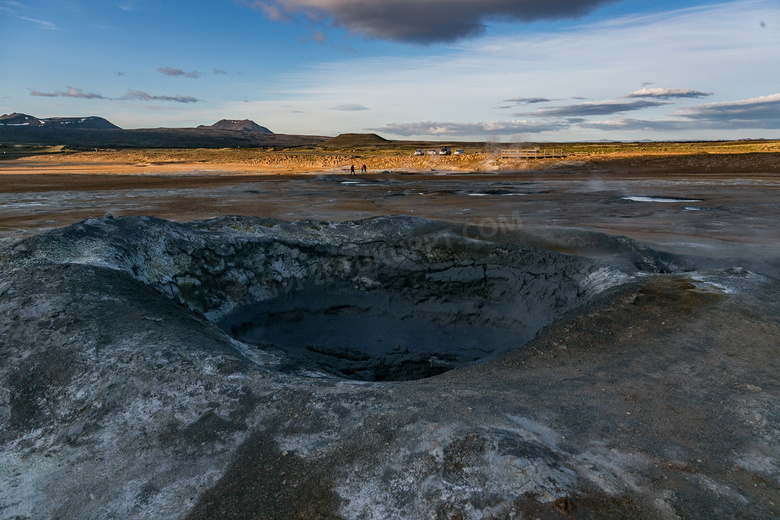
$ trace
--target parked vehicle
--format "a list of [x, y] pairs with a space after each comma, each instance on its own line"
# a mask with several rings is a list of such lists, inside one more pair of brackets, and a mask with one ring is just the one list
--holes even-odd
[[414, 153], [415, 156], [420, 156], [425, 155], [425, 151], [421, 149], [416, 149]]
[[437, 151], [433, 149], [429, 149], [427, 152], [428, 155], [437, 155]]
[[463, 149], [459, 149], [452, 153], [455, 155], [463, 155], [465, 154], [465, 150]]
[[439, 155], [447, 155], [447, 156], [451, 154], [451, 151], [449, 147], [444, 147], [439, 151]]

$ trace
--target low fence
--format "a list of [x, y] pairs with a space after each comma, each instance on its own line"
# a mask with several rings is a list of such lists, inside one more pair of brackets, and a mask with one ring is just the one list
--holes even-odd
[[501, 158], [531, 159], [535, 158], [539, 159], [550, 158], [562, 158], [566, 157], [565, 150], [561, 149], [509, 149], [507, 150], [501, 150]]

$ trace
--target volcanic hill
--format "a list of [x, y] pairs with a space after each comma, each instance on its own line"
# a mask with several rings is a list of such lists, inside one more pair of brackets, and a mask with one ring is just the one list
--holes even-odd
[[321, 146], [333, 148], [347, 148], [373, 146], [380, 146], [391, 142], [373, 133], [366, 134], [354, 133], [345, 133], [324, 142]]
[[233, 120], [223, 119], [209, 126], [203, 125], [198, 126], [199, 129], [204, 129], [229, 130], [249, 132], [256, 132], [264, 134], [272, 134], [274, 133], [267, 128], [259, 125], [253, 121], [248, 119], [242, 120]]

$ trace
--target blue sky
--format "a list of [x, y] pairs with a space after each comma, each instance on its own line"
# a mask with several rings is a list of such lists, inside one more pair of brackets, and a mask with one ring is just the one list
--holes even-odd
[[212, 0], [198, 2], [178, 0], [0, 0], [0, 113], [21, 112], [41, 117], [98, 115], [124, 128], [183, 127], [211, 124], [220, 119], [251, 119], [277, 133], [327, 135], [371, 131], [392, 139], [524, 141], [780, 138], [780, 2], [776, 0], [740, 0], [731, 2], [602, 0]]

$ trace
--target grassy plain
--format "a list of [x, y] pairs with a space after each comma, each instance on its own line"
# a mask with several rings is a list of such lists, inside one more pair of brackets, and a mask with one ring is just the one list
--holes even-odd
[[[283, 148], [236, 148], [118, 149], [76, 150], [61, 146], [0, 145], [0, 174], [35, 173], [129, 174], [190, 172], [239, 174], [244, 173], [307, 173], [344, 171], [354, 164], [358, 172], [364, 163], [370, 172], [405, 170], [419, 172], [434, 170], [471, 172], [498, 172], [538, 170], [575, 163], [579, 166], [590, 164], [620, 171], [648, 170], [652, 169], [688, 171], [780, 172], [780, 140], [676, 142], [608, 143], [543, 143], [521, 144], [393, 141], [357, 139], [352, 141], [340, 139], [335, 146], [324, 145]], [[501, 157], [501, 150], [512, 148], [535, 149], [562, 149], [566, 157], [561, 159], [509, 159]], [[414, 155], [415, 150], [440, 150], [443, 146], [466, 151], [463, 155]]]

